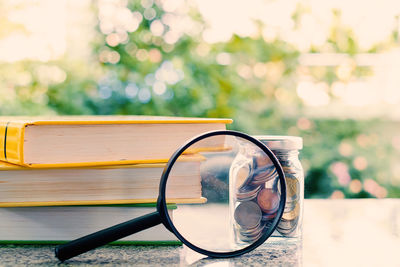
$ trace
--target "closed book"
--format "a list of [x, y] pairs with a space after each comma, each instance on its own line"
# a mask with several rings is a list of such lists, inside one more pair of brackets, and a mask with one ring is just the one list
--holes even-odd
[[[159, 190], [160, 179], [166, 164], [138, 164], [66, 168], [31, 168], [0, 162], [0, 207], [49, 206], [108, 204], [153, 203], [157, 201]], [[200, 172], [200, 166], [203, 158], [197, 155], [182, 156], [175, 164], [174, 171], [168, 178], [167, 194], [169, 203], [200, 203], [205, 201], [202, 197], [202, 192]]]
[[170, 156], [185, 142], [195, 136], [209, 131], [226, 129], [226, 124], [231, 123], [231, 119], [193, 118], [146, 116], [59, 116], [55, 117], [0, 117], [0, 160], [20, 165], [32, 167], [60, 167], [144, 163], [167, 162]]
[[[136, 205], [120, 205], [76, 206], [63, 206], [53, 207], [49, 206], [37, 207], [18, 207], [0, 208], [0, 244], [56, 244], [63, 243], [100, 230], [147, 214], [155, 211], [156, 209], [154, 204], [149, 205], [140, 204]], [[163, 245], [169, 245], [180, 244], [177, 238], [168, 230], [161, 224], [126, 237], [115, 242], [112, 244]], [[168, 211], [173, 219], [173, 210], [177, 207], [173, 205], [168, 205]]]

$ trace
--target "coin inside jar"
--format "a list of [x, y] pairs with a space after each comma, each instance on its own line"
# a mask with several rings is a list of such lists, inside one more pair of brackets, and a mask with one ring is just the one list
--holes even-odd
[[298, 218], [297, 218], [293, 220], [289, 220], [281, 219], [277, 227], [277, 229], [284, 232], [288, 232], [292, 230], [293, 230], [294, 226], [295, 228], [298, 222]]
[[276, 229], [281, 234], [288, 237], [296, 235], [296, 230], [298, 226], [299, 220], [299, 218], [297, 218], [293, 220], [287, 220], [281, 219], [281, 220]]
[[263, 168], [258, 168], [254, 170], [253, 178], [252, 183], [254, 185], [260, 185], [270, 180], [276, 180], [277, 176], [278, 178], [278, 172], [277, 174], [276, 168], [268, 166]]
[[254, 242], [254, 241], [259, 239], [262, 235], [263, 233], [262, 231], [257, 234], [258, 235], [252, 236], [247, 236], [240, 233], [238, 233], [238, 236], [241, 241], [246, 242]]
[[277, 214], [276, 212], [272, 213], [263, 213], [262, 218], [264, 221], [265, 221], [275, 218]]
[[286, 213], [292, 211], [296, 206], [298, 202], [296, 201], [289, 201], [291, 202], [286, 202], [285, 204], [284, 213]]
[[270, 158], [264, 154], [258, 153], [255, 157], [256, 166], [259, 167], [273, 166], [273, 164]]
[[[269, 147], [279, 161], [285, 176], [286, 192], [286, 199], [282, 217], [276, 229], [279, 233], [286, 237], [297, 237], [301, 232], [301, 216], [303, 204], [303, 199], [304, 177], [302, 166], [298, 155], [303, 146], [302, 137], [282, 136], [257, 136], [256, 138]], [[264, 188], [272, 188], [273, 191], [277, 192], [279, 197], [282, 193], [281, 180], [272, 178], [264, 183], [260, 183], [260, 178], [265, 177], [256, 172], [258, 166], [254, 164], [256, 168], [253, 170], [254, 176], [258, 178], [253, 180], [252, 185], [260, 185]], [[263, 220], [267, 222], [273, 221], [269, 219], [273, 213], [263, 212]]]
[[288, 237], [296, 235], [296, 230], [298, 226], [298, 219], [297, 219], [289, 221], [283, 220], [282, 219], [276, 229], [281, 234]]
[[257, 195], [260, 190], [261, 190], [261, 186], [245, 186], [236, 191], [236, 195], [237, 201], [246, 201], [254, 199]]
[[292, 210], [288, 212], [283, 213], [282, 218], [282, 219], [286, 220], [290, 221], [288, 220], [293, 220], [297, 218], [298, 218], [299, 214], [300, 207], [299, 203], [296, 203], [295, 208]]
[[280, 199], [278, 194], [271, 189], [269, 188], [263, 188], [258, 194], [257, 198], [257, 202], [262, 211], [269, 214], [274, 213], [278, 208]]
[[235, 220], [240, 226], [241, 227], [245, 229], [249, 229], [257, 227], [260, 223], [262, 217], [262, 213], [258, 205], [255, 203], [251, 201], [247, 201], [239, 204], [236, 208], [234, 212], [234, 218]]
[[300, 187], [299, 182], [296, 178], [292, 178], [290, 175], [286, 175], [286, 181], [287, 197], [287, 201], [294, 201], [298, 198], [300, 191], [299, 193], [299, 189]]
[[242, 188], [248, 184], [250, 180], [250, 166], [247, 164], [246, 164], [242, 166], [237, 170], [236, 179], [236, 189], [238, 189]]

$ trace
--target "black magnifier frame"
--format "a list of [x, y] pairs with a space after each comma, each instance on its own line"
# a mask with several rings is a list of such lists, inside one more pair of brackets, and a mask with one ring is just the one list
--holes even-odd
[[[281, 218], [284, 210], [286, 199], [286, 186], [284, 172], [278, 160], [271, 150], [264, 144], [258, 140], [246, 134], [240, 132], [227, 130], [219, 130], [205, 133], [195, 137], [182, 146], [172, 155], [164, 169], [161, 178], [159, 188], [159, 195], [157, 201], [157, 211], [131, 220], [99, 231], [59, 246], [55, 248], [55, 255], [60, 261], [64, 261], [80, 254], [130, 235], [157, 225], [162, 223], [167, 229], [174, 233], [177, 238], [184, 244], [195, 251], [210, 257], [219, 258], [225, 258], [238, 256], [253, 250], [265, 242], [275, 229]], [[248, 246], [238, 250], [226, 252], [218, 252], [206, 250], [194, 245], [182, 236], [173, 224], [167, 209], [166, 188], [169, 175], [175, 163], [187, 148], [203, 139], [217, 135], [232, 136], [241, 138], [251, 142], [259, 147], [269, 157], [277, 171], [281, 188], [281, 193], [279, 207], [275, 216], [271, 223], [271, 225], [258, 240]]]
[[[219, 258], [226, 258], [238, 256], [250, 252], [265, 242], [273, 232], [278, 224], [283, 214], [286, 200], [286, 185], [284, 173], [280, 163], [272, 151], [263, 143], [251, 136], [241, 132], [228, 130], [222, 130], [220, 131], [213, 131], [202, 134], [192, 139], [184, 145], [173, 154], [164, 170], [160, 184], [160, 190], [157, 205], [157, 209], [164, 215], [162, 221], [165, 226], [176, 235], [181, 242], [193, 250], [210, 257]], [[188, 148], [195, 143], [200, 141], [203, 139], [218, 135], [228, 135], [242, 138], [255, 144], [265, 152], [271, 160], [275, 167], [279, 176], [279, 180], [281, 187], [281, 194], [279, 206], [277, 213], [277, 215], [272, 221], [273, 227], [270, 227], [257, 241], [242, 249], [229, 252], [217, 252], [206, 250], [194, 245], [189, 241], [183, 237], [175, 227], [167, 211], [167, 203], [165, 198], [166, 186], [169, 174], [176, 161], [182, 154]]]

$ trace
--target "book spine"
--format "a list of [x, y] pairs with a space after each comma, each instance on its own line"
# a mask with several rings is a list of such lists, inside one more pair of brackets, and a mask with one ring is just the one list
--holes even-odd
[[23, 147], [25, 127], [26, 123], [7, 121], [4, 122], [0, 122], [0, 160], [20, 165], [24, 165], [23, 154]]

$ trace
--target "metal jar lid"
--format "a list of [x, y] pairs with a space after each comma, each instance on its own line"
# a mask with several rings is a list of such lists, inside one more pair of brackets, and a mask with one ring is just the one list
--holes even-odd
[[260, 135], [258, 136], [252, 136], [255, 138], [259, 140], [272, 150], [278, 150], [282, 149], [287, 150], [301, 150], [303, 147], [303, 141], [301, 137], [295, 136], [288, 136], [266, 135]]

